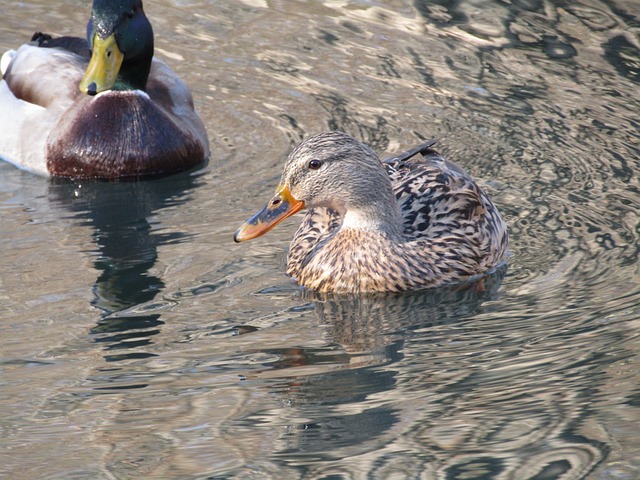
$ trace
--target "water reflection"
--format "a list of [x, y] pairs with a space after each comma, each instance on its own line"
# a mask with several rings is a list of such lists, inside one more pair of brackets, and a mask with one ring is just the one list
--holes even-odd
[[186, 173], [155, 180], [115, 182], [52, 180], [49, 189], [52, 202], [72, 212], [77, 219], [82, 219], [94, 229], [93, 237], [96, 247], [92, 253], [94, 266], [100, 273], [93, 288], [94, 298], [91, 303], [102, 312], [96, 327], [91, 329], [95, 341], [104, 344], [109, 354], [105, 356], [108, 362], [128, 358], [144, 358], [155, 355], [139, 349], [132, 353], [126, 350], [149, 345], [163, 323], [159, 314], [146, 312], [143, 306], [152, 300], [164, 287], [163, 280], [151, 272], [158, 256], [157, 248], [164, 244], [184, 242], [188, 237], [184, 232], [164, 232], [155, 228], [151, 216], [163, 208], [184, 203], [198, 183], [198, 176]]
[[[390, 338], [397, 335], [401, 338], [409, 331], [454, 323], [479, 312], [484, 302], [497, 299], [507, 268], [505, 264], [494, 273], [475, 282], [444, 288], [394, 295], [376, 295], [356, 297], [342, 297], [305, 292], [305, 296], [314, 300], [316, 320], [329, 325], [331, 338], [353, 357], [364, 354], [368, 356], [377, 351], [386, 351]], [[370, 359], [363, 359], [362, 366], [388, 363], [384, 354], [375, 363]]]
[[[258, 350], [278, 360], [263, 364], [263, 370], [254, 372], [255, 378], [277, 378], [264, 386], [280, 397], [281, 407], [268, 410], [261, 409], [232, 423], [227, 431], [242, 430], [256, 425], [281, 432], [273, 446], [273, 462], [302, 473], [302, 478], [320, 478], [336, 474], [385, 478], [402, 471], [406, 478], [444, 478], [541, 479], [584, 478], [609, 454], [611, 440], [590, 423], [594, 396], [604, 385], [601, 369], [633, 354], [622, 351], [604, 362], [600, 350], [607, 346], [590, 344], [597, 326], [558, 332], [552, 326], [568, 320], [566, 313], [556, 312], [534, 321], [531, 317], [513, 318], [498, 309], [505, 270], [472, 285], [401, 295], [358, 297], [332, 297], [305, 293], [314, 322], [326, 326], [327, 336], [321, 346]], [[607, 344], [621, 342], [623, 333], [601, 340]], [[247, 473], [244, 469], [233, 473], [239, 476]]]

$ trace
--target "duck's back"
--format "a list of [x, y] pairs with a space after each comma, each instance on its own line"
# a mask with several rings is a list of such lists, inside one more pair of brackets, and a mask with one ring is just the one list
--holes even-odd
[[429, 147], [421, 151], [422, 155], [416, 155], [406, 159], [391, 159], [384, 162], [403, 216], [405, 235], [412, 238], [437, 238], [467, 227], [471, 225], [480, 229], [486, 224], [486, 228], [496, 227], [496, 231], [490, 233], [500, 236], [499, 231], [506, 230], [494, 204], [471, 177], [460, 167], [454, 163], [445, 159]]
[[391, 159], [385, 162], [403, 217], [404, 234], [428, 249], [440, 248], [450, 252], [446, 256], [462, 274], [466, 270], [470, 273], [475, 269], [482, 271], [503, 261], [508, 249], [508, 234], [506, 225], [493, 202], [465, 170], [454, 163], [445, 159], [432, 149], [431, 143], [424, 145], [419, 154], [407, 159]]

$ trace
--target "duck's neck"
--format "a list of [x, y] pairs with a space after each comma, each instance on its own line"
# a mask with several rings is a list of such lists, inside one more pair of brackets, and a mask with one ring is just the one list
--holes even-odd
[[150, 52], [144, 54], [144, 58], [138, 58], [123, 62], [121, 69], [113, 89], [116, 90], [145, 90], [150, 71], [153, 54], [153, 47]]
[[402, 234], [403, 229], [403, 225], [401, 213], [395, 197], [392, 192], [388, 193], [377, 198], [376, 201], [367, 203], [363, 205], [351, 206], [347, 207], [343, 217], [342, 228], [381, 233], [390, 236], [397, 236]]

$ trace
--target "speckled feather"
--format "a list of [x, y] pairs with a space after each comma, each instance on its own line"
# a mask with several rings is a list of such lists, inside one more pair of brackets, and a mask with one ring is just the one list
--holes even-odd
[[380, 164], [386, 170], [401, 213], [403, 225], [402, 234], [342, 227], [343, 215], [334, 209], [323, 206], [312, 208], [308, 211], [294, 237], [290, 247], [287, 272], [303, 286], [317, 291], [354, 292], [415, 290], [464, 281], [487, 272], [504, 261], [508, 247], [507, 228], [497, 209], [490, 199], [462, 168], [443, 158], [431, 146], [436, 142], [429, 142]]

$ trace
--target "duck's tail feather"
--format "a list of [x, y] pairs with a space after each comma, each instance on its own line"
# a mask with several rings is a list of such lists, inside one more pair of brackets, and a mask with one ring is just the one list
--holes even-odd
[[414, 148], [404, 152], [394, 157], [384, 160], [383, 163], [390, 163], [390, 164], [408, 160], [414, 156], [419, 153], [425, 156], [430, 153], [432, 153], [431, 147], [435, 146], [436, 140], [432, 139]]

